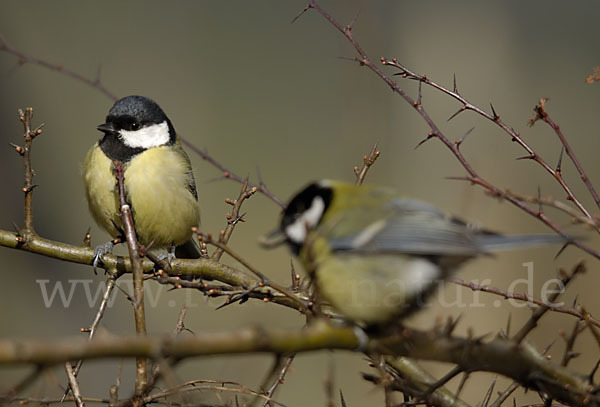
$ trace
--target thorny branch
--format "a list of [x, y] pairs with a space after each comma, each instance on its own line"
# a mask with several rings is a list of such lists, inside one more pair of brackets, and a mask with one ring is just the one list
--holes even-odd
[[474, 291], [478, 291], [490, 293], [504, 297], [506, 299], [512, 299], [526, 302], [541, 307], [546, 307], [550, 311], [567, 314], [571, 315], [583, 321], [587, 321], [591, 324], [600, 328], [600, 321], [590, 315], [583, 312], [575, 307], [555, 304], [549, 299], [542, 300], [524, 293], [522, 294], [508, 291], [492, 286], [478, 284], [471, 281], [467, 281], [460, 279], [452, 279], [452, 283], [466, 287]]
[[[109, 269], [107, 272], [108, 275], [104, 292], [99, 308], [93, 321], [89, 328], [82, 328], [82, 332], [88, 332], [88, 340], [92, 340], [100, 323], [112, 294], [116, 283], [116, 271]], [[83, 360], [79, 360], [72, 370], [75, 378], [78, 374], [83, 364]], [[69, 383], [64, 393], [62, 400], [64, 401], [68, 395], [71, 388]]]
[[[232, 206], [232, 212], [227, 214], [227, 225], [225, 229], [220, 232], [218, 241], [221, 245], [226, 246], [236, 226], [240, 222], [245, 222], [244, 214], [240, 214], [241, 207], [244, 201], [249, 198], [257, 192], [258, 188], [254, 187], [249, 188], [248, 186], [249, 182], [247, 177], [242, 186], [240, 193], [237, 199], [233, 200], [228, 198], [224, 201], [228, 204]], [[217, 248], [211, 258], [218, 262], [225, 251], [221, 248]]]
[[59, 64], [54, 64], [38, 58], [27, 55], [10, 45], [0, 32], [0, 51], [4, 51], [17, 57], [19, 66], [27, 63], [36, 64], [53, 71], [58, 72], [86, 84], [102, 93], [110, 99], [114, 101], [118, 98], [105, 88], [100, 79], [100, 69], [98, 69], [96, 78], [92, 79], [87, 78], [80, 74], [66, 68]]
[[550, 118], [545, 109], [545, 105], [549, 98], [541, 98], [538, 104], [534, 107], [535, 114], [534, 118], [530, 120], [529, 125], [532, 126], [537, 120], [541, 120], [548, 124], [552, 128], [562, 144], [567, 154], [576, 168], [577, 171], [599, 209], [600, 207], [600, 197], [596, 191], [590, 180], [565, 137], [559, 125]]
[[24, 128], [24, 147], [10, 143], [14, 150], [23, 157], [24, 171], [24, 185], [23, 189], [24, 197], [24, 229], [18, 234], [23, 238], [22, 243], [35, 234], [33, 219], [33, 191], [36, 186], [33, 182], [33, 178], [35, 174], [32, 168], [31, 161], [31, 150], [34, 138], [42, 133], [43, 124], [36, 128], [32, 128], [33, 109], [29, 107], [24, 110], [19, 109], [18, 114]]

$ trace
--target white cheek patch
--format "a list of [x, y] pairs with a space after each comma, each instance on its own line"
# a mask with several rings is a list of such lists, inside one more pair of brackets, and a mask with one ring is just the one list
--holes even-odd
[[162, 123], [140, 128], [139, 130], [120, 130], [119, 132], [122, 142], [127, 146], [133, 148], [142, 148], [146, 149], [163, 145], [167, 143], [170, 139], [169, 128], [167, 122], [163, 121]]
[[293, 223], [287, 226], [285, 230], [285, 233], [292, 242], [299, 244], [303, 243], [306, 237], [307, 229], [315, 227], [321, 218], [325, 208], [325, 203], [320, 196], [316, 196], [313, 200], [309, 209], [302, 213], [302, 215]]

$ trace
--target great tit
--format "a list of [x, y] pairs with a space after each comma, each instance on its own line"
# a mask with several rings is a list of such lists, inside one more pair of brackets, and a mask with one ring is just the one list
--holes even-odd
[[[88, 205], [95, 221], [114, 238], [122, 236], [123, 231], [119, 207], [119, 195], [112, 161], [117, 160], [123, 163], [126, 198], [132, 209], [133, 220], [139, 243], [153, 250], [166, 250], [177, 257], [199, 258], [199, 252], [192, 238], [192, 227], [198, 226], [200, 219], [196, 186], [189, 158], [181, 146], [172, 123], [156, 102], [144, 96], [127, 96], [115, 102], [109, 112], [105, 122], [97, 127], [104, 135], [88, 152], [83, 164], [83, 177]], [[95, 262], [112, 249], [110, 242], [97, 248]]]
[[421, 307], [429, 294], [466, 260], [498, 250], [561, 242], [566, 242], [561, 236], [504, 236], [475, 227], [455, 218], [447, 216], [428, 203], [400, 197], [395, 190], [365, 185], [361, 186], [335, 181], [325, 180], [309, 185], [291, 199], [281, 219], [280, 230], [293, 252], [297, 254], [314, 281], [318, 295], [345, 318], [363, 325], [376, 326], [400, 320]]

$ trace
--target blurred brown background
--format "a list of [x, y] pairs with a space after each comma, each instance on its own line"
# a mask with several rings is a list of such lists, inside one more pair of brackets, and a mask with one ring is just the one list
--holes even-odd
[[[103, 85], [119, 96], [139, 94], [154, 98], [168, 114], [179, 133], [237, 173], [256, 179], [258, 167], [269, 188], [283, 200], [312, 179], [331, 178], [353, 181], [352, 169], [377, 140], [383, 155], [368, 175], [367, 182], [398, 187], [408, 196], [431, 201], [444, 210], [505, 233], [549, 232], [539, 223], [510, 205], [485, 196], [480, 189], [444, 177], [465, 174], [449, 152], [435, 139], [414, 150], [429, 130], [419, 116], [367, 69], [337, 57], [355, 56], [349, 44], [317, 13], [309, 12], [293, 25], [289, 21], [305, 6], [304, 1], [274, 1], [87, 2], [3, 1], [0, 31], [17, 49], [93, 78], [101, 66]], [[324, 1], [322, 5], [345, 24], [360, 10], [353, 32], [371, 58], [393, 57], [449, 88], [455, 72], [461, 94], [486, 110], [492, 101], [497, 112], [551, 163], [556, 163], [561, 148], [554, 134], [541, 123], [532, 128], [525, 126], [539, 97], [551, 97], [547, 110], [560, 125], [593, 181], [600, 183], [597, 134], [600, 85], [585, 85], [584, 78], [600, 61], [598, 50], [600, 3], [592, 1], [565, 2], [536, 0], [492, 2]], [[0, 52], [0, 120], [2, 124], [0, 228], [12, 230], [12, 221], [22, 224], [21, 162], [7, 142], [20, 143], [22, 130], [15, 111], [32, 105], [36, 123], [47, 123], [43, 135], [34, 143], [33, 162], [36, 171], [35, 216], [37, 230], [42, 236], [77, 245], [90, 225], [95, 245], [109, 238], [92, 223], [83, 194], [79, 167], [88, 148], [101, 136], [95, 127], [102, 122], [112, 102], [96, 90], [66, 76], [32, 65], [18, 66], [16, 57]], [[0, 289], [0, 336], [54, 338], [76, 334], [91, 323], [97, 308], [86, 301], [85, 283], [94, 295], [105, 278], [86, 268], [0, 247], [3, 282]], [[481, 174], [497, 184], [523, 193], [565, 196], [546, 173], [532, 161], [514, 161], [524, 153], [496, 127], [467, 112], [447, 124], [446, 119], [461, 106], [425, 87], [423, 105], [451, 139], [457, 139], [475, 125], [463, 146], [464, 153]], [[252, 323], [297, 329], [304, 321], [293, 311], [255, 301], [214, 311], [222, 300], [206, 300], [198, 293], [175, 291], [149, 283], [157, 302], [146, 306], [150, 333], [171, 332], [183, 302], [190, 306], [185, 325], [195, 332], [230, 330]], [[276, 398], [290, 406], [322, 405], [328, 366], [334, 365], [335, 383], [351, 406], [382, 404], [382, 392], [363, 382], [358, 372], [369, 370], [360, 354], [323, 352], [298, 356]], [[533, 295], [561, 267], [569, 268], [579, 259], [589, 257], [571, 248], [553, 262], [556, 248], [518, 251], [472, 262], [458, 277], [488, 282], [503, 289], [528, 274], [522, 263], [534, 261]], [[251, 262], [277, 281], [288, 282], [290, 254], [284, 247], [270, 253], [258, 247], [256, 238], [276, 226], [280, 208], [259, 194], [245, 204], [248, 222], [238, 227], [230, 244]], [[529, 316], [527, 309], [514, 307], [488, 294], [479, 295], [483, 307], [432, 307], [408, 323], [429, 328], [438, 317], [464, 315], [458, 332], [494, 333], [503, 328], [510, 313], [515, 328]], [[232, 380], [256, 388], [272, 359], [266, 356], [190, 359], [177, 370], [180, 379], [200, 378]], [[210, 182], [221, 174], [191, 153], [202, 206], [202, 230], [216, 234], [225, 225], [226, 198], [238, 196], [239, 186], [231, 181]], [[85, 363], [80, 378], [83, 395], [106, 396], [118, 373], [120, 361]], [[575, 297], [592, 313], [600, 314], [597, 260], [588, 260], [589, 272], [572, 285], [564, 299], [569, 305]], [[121, 293], [102, 321], [103, 329], [115, 334], [134, 332], [132, 311]], [[557, 338], [559, 329], [571, 331], [575, 319], [561, 315], [547, 315], [530, 339], [541, 350]], [[585, 354], [571, 365], [586, 373], [598, 358], [597, 346], [586, 333], [575, 348]], [[474, 403], [482, 398], [494, 375], [481, 373], [469, 382], [463, 397]], [[57, 297], [47, 309], [40, 288], [51, 290], [59, 281], [67, 291], [76, 283], [71, 303], [66, 308]], [[65, 382], [62, 368], [33, 391], [56, 398]], [[564, 175], [589, 209], [594, 206], [570, 164], [564, 161]], [[2, 389], [14, 384], [28, 369], [0, 369]], [[468, 290], [449, 285], [443, 293], [447, 300], [461, 294], [466, 305], [473, 297]], [[132, 387], [133, 361], [124, 362], [122, 396]], [[568, 226], [568, 219], [557, 216], [557, 223], [580, 235], [586, 232]], [[416, 83], [400, 80], [400, 85], [416, 97]], [[557, 340], [550, 353], [562, 358], [563, 341]], [[537, 400], [536, 395], [517, 393], [519, 403]], [[438, 375], [449, 367], [429, 364]]]

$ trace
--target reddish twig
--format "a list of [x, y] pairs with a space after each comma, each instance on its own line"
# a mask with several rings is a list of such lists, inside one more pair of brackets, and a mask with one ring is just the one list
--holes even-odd
[[395, 58], [391, 59], [382, 58], [381, 60], [384, 65], [396, 67], [402, 71], [402, 77], [417, 80], [421, 83], [424, 83], [452, 97], [463, 105], [450, 119], [455, 117], [460, 113], [469, 110], [474, 112], [498, 125], [500, 128], [510, 136], [512, 141], [517, 143], [528, 153], [520, 159], [530, 159], [535, 161], [549, 173], [553, 176], [567, 194], [567, 199], [573, 202], [582, 213], [587, 217], [591, 219], [591, 215], [576, 197], [562, 176], [560, 169], [556, 169], [551, 166], [540, 156], [523, 140], [518, 132], [503, 122], [491, 105], [492, 113], [491, 114], [472, 104], [468, 100], [458, 93], [457, 89], [450, 90], [432, 81], [424, 75], [420, 75], [411, 71], [406, 67], [398, 62]]
[[565, 137], [559, 125], [550, 118], [545, 110], [545, 103], [550, 99], [542, 98], [537, 106], [535, 106], [534, 110], [536, 114], [534, 118], [528, 124], [533, 125], [537, 120], [541, 120], [548, 124], [554, 131], [564, 147], [567, 154], [571, 160], [597, 206], [600, 208], [600, 197], [596, 191], [590, 180]]
[[[512, 339], [515, 343], [521, 343], [525, 338], [537, 325], [537, 323], [546, 312], [551, 309], [550, 304], [554, 303], [564, 290], [555, 290], [548, 299], [547, 303], [540, 306], [534, 310], [531, 316]], [[583, 261], [574, 266], [570, 273], [566, 273], [564, 270], [560, 270], [560, 283], [564, 289], [573, 279], [577, 275], [585, 272], [586, 269]]]
[[295, 354], [291, 354], [286, 357], [275, 380], [269, 388], [265, 393], [266, 398], [264, 402], [263, 407], [271, 406], [270, 400], [271, 401], [275, 392], [279, 385], [284, 383], [285, 376], [291, 365], [294, 359]]
[[[113, 164], [115, 171], [119, 193], [121, 219], [130, 257], [132, 263], [134, 296], [134, 313], [136, 333], [141, 336], [146, 336], [146, 326], [143, 293], [143, 272], [142, 260], [139, 254], [139, 249], [130, 206], [127, 202], [124, 187], [124, 171], [122, 162], [114, 161]], [[141, 395], [146, 387], [147, 383], [147, 368], [148, 363], [146, 358], [138, 357], [136, 360], [136, 394]]]
[[85, 77], [78, 73], [68, 69], [59, 64], [54, 64], [38, 58], [30, 56], [18, 50], [9, 44], [2, 34], [0, 34], [0, 51], [4, 51], [17, 57], [19, 66], [27, 63], [36, 64], [53, 71], [55, 71], [73, 78], [99, 91], [112, 100], [114, 101], [118, 98], [104, 87], [100, 79], [100, 69], [98, 69], [96, 78], [92, 79]]
[[[211, 156], [210, 156], [206, 150], [202, 150], [187, 140], [180, 137], [181, 142], [203, 159], [222, 172], [224, 178], [233, 180], [243, 185], [246, 179], [236, 174], [229, 170], [223, 165]], [[248, 188], [257, 188], [257, 190], [282, 208], [286, 208], [286, 204], [279, 198], [271, 192], [263, 182], [260, 179], [258, 184], [248, 183]]]
[[469, 281], [458, 279], [454, 279], [450, 282], [470, 289], [473, 291], [479, 291], [493, 294], [504, 297], [506, 299], [512, 299], [527, 302], [542, 307], [548, 307], [549, 311], [571, 315], [581, 320], [588, 321], [592, 324], [600, 328], [600, 321], [587, 314], [587, 315], [573, 307], [561, 306], [553, 304], [548, 301], [544, 301], [526, 294], [521, 294], [508, 291], [492, 286], [482, 285]]

